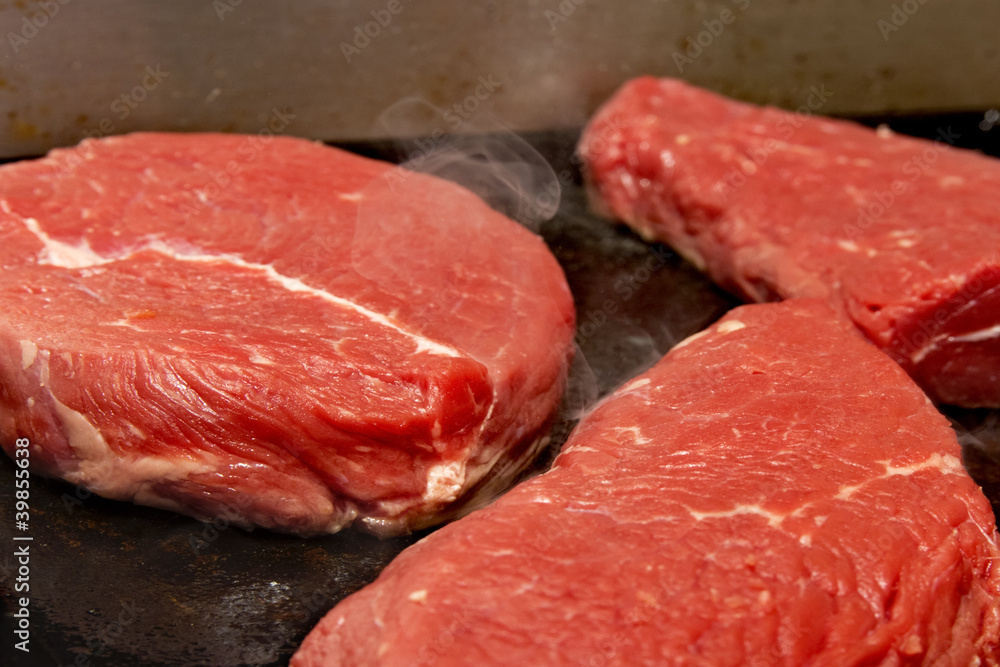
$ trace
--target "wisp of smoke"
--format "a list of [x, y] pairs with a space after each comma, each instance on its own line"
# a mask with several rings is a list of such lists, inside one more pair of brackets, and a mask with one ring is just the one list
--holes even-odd
[[408, 97], [397, 102], [379, 116], [377, 123], [379, 133], [392, 137], [412, 137], [414, 128], [437, 125], [430, 135], [421, 138], [397, 139], [405, 159], [398, 165], [400, 170], [428, 174], [457, 183], [481, 197], [495, 209], [537, 231], [539, 223], [554, 216], [559, 206], [561, 190], [559, 179], [550, 165], [532, 146], [483, 110], [456, 126], [454, 116], [420, 98]]

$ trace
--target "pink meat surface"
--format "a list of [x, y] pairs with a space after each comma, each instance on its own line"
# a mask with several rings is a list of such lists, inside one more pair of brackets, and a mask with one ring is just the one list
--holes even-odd
[[856, 125], [735, 102], [676, 80], [647, 78], [630, 81], [594, 116], [580, 143], [594, 199], [605, 212], [627, 223], [648, 238], [666, 241], [720, 284], [748, 300], [761, 301], [792, 297], [823, 297], [850, 317], [866, 336], [898, 362], [935, 400], [959, 405], [1000, 407], [1000, 161], [948, 146], [947, 127], [938, 141], [917, 140]]
[[79, 147], [0, 168], [0, 440], [9, 454], [18, 438], [29, 438], [34, 469], [79, 484], [107, 497], [301, 534], [333, 532], [359, 518], [368, 530], [387, 535], [434, 523], [475, 493], [493, 494], [528, 462], [543, 440], [563, 388], [575, 321], [571, 296], [558, 264], [540, 239], [453, 184], [303, 140], [227, 135], [139, 134], [84, 142]]
[[340, 603], [314, 629], [291, 662], [293, 666], [616, 665], [794, 666], [903, 665], [997, 665], [1000, 661], [1000, 557], [991, 507], [961, 466], [959, 445], [948, 424], [908, 376], [820, 300], [791, 300], [783, 303], [739, 307], [707, 330], [682, 342], [651, 370], [626, 384], [581, 421], [550, 471], [515, 488], [493, 504], [439, 530], [403, 552], [374, 583]]

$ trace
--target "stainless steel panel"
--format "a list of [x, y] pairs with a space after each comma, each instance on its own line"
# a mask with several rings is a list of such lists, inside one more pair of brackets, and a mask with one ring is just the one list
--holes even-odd
[[679, 76], [738, 97], [795, 108], [819, 99], [814, 91], [828, 91], [816, 111], [851, 115], [921, 110], [988, 109], [1000, 105], [1000, 52], [996, 40], [1000, 3], [990, 0], [872, 2], [867, 0], [749, 0], [681, 1], [543, 0], [452, 2], [406, 0], [266, 2], [262, 0], [18, 0], [0, 2], [0, 156], [35, 155], [53, 146], [74, 144], [82, 137], [147, 129], [257, 132], [271, 129], [324, 140], [371, 139], [389, 133], [377, 123], [382, 112], [407, 95], [423, 98], [435, 108], [391, 132], [419, 135], [459, 128], [487, 112], [516, 131], [576, 127], [624, 80], [641, 73]]

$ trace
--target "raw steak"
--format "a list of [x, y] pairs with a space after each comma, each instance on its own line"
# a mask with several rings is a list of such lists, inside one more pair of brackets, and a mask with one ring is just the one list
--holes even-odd
[[1000, 406], [1000, 161], [946, 145], [953, 138], [944, 127], [938, 141], [917, 140], [856, 125], [735, 102], [675, 80], [640, 78], [625, 85], [594, 117], [580, 143], [594, 199], [608, 213], [624, 221], [646, 237], [666, 241], [723, 286], [752, 301], [793, 297], [823, 297], [847, 314], [873, 342], [895, 359], [936, 400], [963, 406]]
[[389, 535], [443, 518], [463, 493], [493, 494], [528, 461], [541, 442], [562, 392], [573, 331], [573, 303], [561, 270], [540, 239], [453, 184], [303, 140], [225, 135], [139, 134], [94, 141], [0, 169], [0, 440], [9, 453], [18, 437], [32, 440], [31, 461], [36, 470], [80, 484], [103, 496], [302, 534], [333, 532], [359, 518], [369, 530]]
[[707, 330], [682, 342], [651, 370], [628, 383], [582, 421], [549, 472], [515, 488], [492, 505], [438, 531], [401, 553], [373, 584], [343, 601], [315, 627], [291, 662], [293, 666], [634, 665], [996, 665], [1000, 659], [1000, 559], [991, 507], [959, 462], [960, 449], [948, 424], [905, 373], [819, 300], [791, 300], [784, 303], [739, 307]]

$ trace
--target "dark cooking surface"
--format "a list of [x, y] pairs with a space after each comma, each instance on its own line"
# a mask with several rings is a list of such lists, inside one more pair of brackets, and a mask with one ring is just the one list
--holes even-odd
[[[372, 580], [394, 556], [420, 536], [383, 541], [353, 531], [311, 540], [205, 524], [174, 514], [96, 498], [63, 483], [32, 477], [31, 495], [30, 656], [14, 650], [13, 593], [17, 567], [13, 553], [14, 464], [0, 456], [0, 577], [5, 612], [0, 626], [0, 665], [285, 665], [304, 635], [335, 602]], [[574, 366], [567, 403], [554, 429], [554, 445], [547, 460], [566, 436], [582, 406], [653, 363], [677, 341], [707, 325], [736, 303], [662, 246], [647, 245], [627, 231], [607, 225], [587, 212], [579, 177], [570, 160], [576, 133], [539, 134], [527, 137], [558, 173], [573, 174], [557, 216], [540, 229], [564, 268], [577, 300], [580, 354]], [[966, 463], [995, 506], [1000, 508], [1000, 427], [995, 410], [949, 410], [951, 416], [976, 432], [976, 438], [964, 434]], [[999, 154], [1000, 127], [990, 133], [977, 128], [982, 116], [971, 115], [902, 119], [891, 124], [910, 133], [934, 137], [940, 128], [951, 126], [962, 135], [958, 143]], [[386, 145], [350, 146], [370, 155], [399, 159], [401, 147]]]

